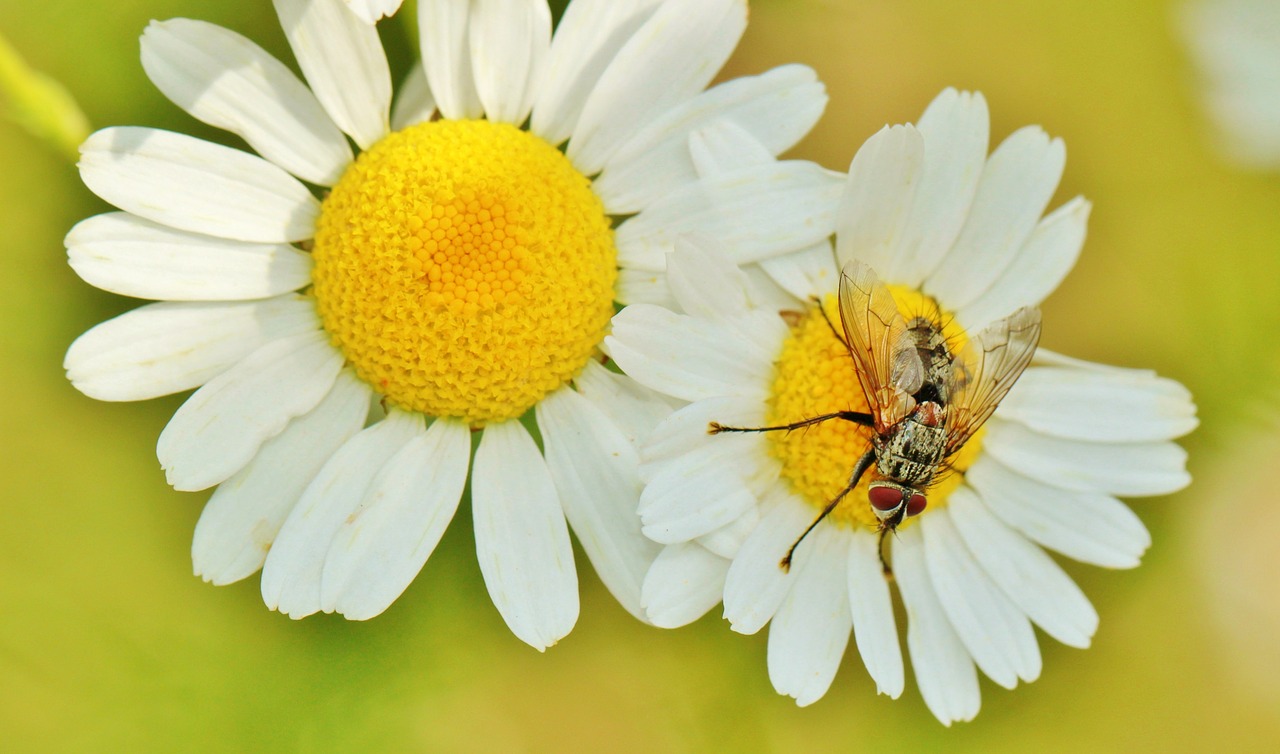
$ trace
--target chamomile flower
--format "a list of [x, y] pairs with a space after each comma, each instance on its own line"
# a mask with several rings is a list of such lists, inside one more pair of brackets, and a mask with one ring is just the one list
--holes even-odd
[[1106, 567], [1135, 567], [1150, 540], [1140, 520], [1114, 496], [1166, 495], [1188, 484], [1184, 453], [1172, 440], [1195, 427], [1194, 407], [1184, 387], [1148, 372], [1089, 364], [1041, 350], [987, 423], [947, 460], [949, 471], [927, 490], [927, 508], [888, 531], [868, 502], [869, 473], [797, 547], [788, 573], [779, 563], [826, 506], [850, 483], [850, 472], [871, 444], [871, 429], [838, 418], [791, 432], [708, 433], [709, 423], [740, 427], [776, 426], [835, 412], [871, 412], [840, 329], [837, 271], [855, 259], [877, 272], [902, 315], [935, 324], [954, 355], [963, 352], [967, 338], [1022, 307], [1034, 307], [1055, 288], [1074, 264], [1085, 235], [1089, 204], [1078, 197], [1042, 217], [1064, 167], [1064, 146], [1033, 126], [1014, 132], [988, 157], [988, 113], [982, 96], [947, 90], [932, 103], [918, 124], [885, 128], [860, 149], [849, 170], [833, 252], [819, 248], [770, 260], [769, 271], [796, 296], [790, 312], [765, 301], [746, 274], [708, 239], [690, 238], [671, 254], [668, 273], [675, 306], [630, 306], [616, 317], [605, 347], [629, 375], [648, 387], [687, 403], [660, 424], [642, 451], [641, 474], [647, 483], [639, 505], [645, 533], [666, 546], [647, 575], [642, 600], [653, 623], [670, 628], [693, 621], [720, 601], [734, 631], [751, 634], [769, 624], [768, 671], [775, 688], [805, 706], [825, 695], [852, 635], [878, 690], [896, 698], [904, 689], [904, 668], [890, 594], [894, 583], [906, 608], [908, 650], [925, 704], [943, 723], [971, 719], [980, 708], [978, 669], [1005, 688], [1039, 677], [1042, 662], [1032, 625], [1071, 647], [1087, 647], [1099, 621], [1087, 598], [1045, 550]]
[[[69, 349], [65, 367], [76, 388], [101, 400], [138, 400], [197, 388], [160, 435], [157, 452], [171, 485], [181, 490], [216, 488], [196, 528], [192, 553], [197, 574], [219, 585], [262, 571], [265, 604], [296, 618], [324, 610], [363, 620], [383, 612], [413, 580], [454, 515], [470, 472], [477, 555], [490, 596], [515, 635], [540, 650], [566, 635], [578, 616], [577, 580], [566, 517], [607, 588], [637, 617], [642, 579], [658, 548], [641, 535], [634, 512], [640, 490], [635, 443], [671, 406], [601, 364], [599, 348], [630, 274], [659, 299], [667, 230], [729, 222], [718, 207], [757, 208], [754, 229], [770, 237], [773, 251], [802, 248], [835, 219], [795, 210], [834, 190], [832, 176], [808, 164], [773, 161], [727, 176], [701, 178], [691, 144], [728, 127], [751, 133], [772, 157], [804, 136], [825, 105], [825, 92], [809, 68], [786, 66], [704, 90], [746, 28], [745, 1], [576, 0], [552, 36], [549, 8], [540, 0], [418, 3], [423, 62], [410, 74], [393, 108], [389, 69], [376, 32], [336, 0], [276, 0], [277, 11], [306, 83], [241, 34], [182, 18], [150, 25], [142, 39], [142, 64], [159, 90], [195, 117], [238, 135], [262, 156], [152, 128], [107, 128], [82, 145], [81, 175], [89, 189], [122, 210], [80, 222], [67, 237], [71, 265], [88, 283], [113, 292], [156, 301], [85, 332]], [[777, 187], [773, 195], [751, 192], [761, 182]], [[537, 422], [540, 446], [521, 419]]]
[[1181, 8], [1180, 20], [1183, 33], [1197, 68], [1201, 85], [1200, 98], [1215, 130], [1216, 145], [1225, 156], [1244, 167], [1275, 170], [1280, 168], [1280, 5], [1271, 0], [1198, 0]]

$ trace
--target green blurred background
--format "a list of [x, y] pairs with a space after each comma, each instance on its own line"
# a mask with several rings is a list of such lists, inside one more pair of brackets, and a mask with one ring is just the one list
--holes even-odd
[[[1202, 427], [1185, 441], [1196, 483], [1180, 496], [1134, 502], [1155, 540], [1141, 568], [1117, 573], [1067, 564], [1102, 614], [1094, 646], [1083, 653], [1044, 639], [1042, 679], [1011, 693], [983, 681], [983, 709], [975, 722], [944, 729], [927, 713], [912, 682], [899, 702], [877, 696], [852, 646], [829, 694], [806, 710], [773, 693], [765, 668], [765, 635], [738, 637], [715, 613], [680, 631], [647, 629], [619, 609], [586, 566], [581, 568], [583, 611], [575, 632], [543, 656], [512, 638], [487, 598], [474, 557], [467, 504], [416, 582], [386, 614], [365, 624], [324, 615], [295, 622], [262, 607], [256, 577], [229, 588], [210, 587], [191, 575], [189, 540], [206, 495], [170, 491], [154, 457], [155, 439], [182, 397], [132, 404], [95, 403], [70, 388], [60, 366], [66, 346], [87, 327], [137, 305], [80, 282], [66, 265], [61, 239], [74, 222], [108, 208], [83, 187], [69, 158], [9, 120], [0, 120], [0, 512], [0, 751], [491, 751], [1114, 750], [1269, 750], [1280, 738], [1280, 538], [1280, 496], [1269, 482], [1280, 456], [1275, 336], [1280, 326], [1280, 175], [1236, 172], [1212, 153], [1170, 2], [756, 0], [747, 34], [723, 75], [752, 74], [793, 60], [815, 67], [832, 95], [825, 119], [792, 154], [842, 170], [860, 143], [883, 124], [912, 121], [945, 85], [982, 90], [991, 106], [993, 143], [1021, 125], [1037, 122], [1066, 141], [1070, 158], [1056, 204], [1079, 193], [1095, 202], [1090, 235], [1078, 268], [1046, 305], [1044, 345], [1070, 355], [1159, 371], [1190, 386], [1200, 407]], [[140, 69], [137, 38], [149, 19], [188, 16], [220, 23], [250, 36], [293, 65], [266, 0], [4, 1], [0, 6], [0, 30], [31, 66], [66, 84], [96, 128], [119, 123], [158, 126], [231, 143], [163, 99]], [[410, 5], [381, 31], [400, 73], [411, 61]]]

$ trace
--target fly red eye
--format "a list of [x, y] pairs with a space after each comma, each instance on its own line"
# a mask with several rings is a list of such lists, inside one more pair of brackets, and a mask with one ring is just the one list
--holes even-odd
[[907, 517], [919, 515], [926, 507], [927, 501], [924, 495], [917, 493], [911, 495], [907, 503]]
[[891, 487], [886, 487], [872, 486], [868, 492], [868, 497], [871, 504], [876, 510], [886, 512], [892, 511], [901, 505], [903, 498], [902, 493], [898, 490]]

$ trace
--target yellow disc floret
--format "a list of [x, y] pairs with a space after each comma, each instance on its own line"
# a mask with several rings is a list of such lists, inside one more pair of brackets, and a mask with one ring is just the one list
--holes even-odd
[[[826, 320], [815, 305], [795, 323], [781, 351], [766, 421], [768, 425], [786, 424], [818, 415], [842, 411], [871, 413], [849, 352], [827, 321], [840, 330], [839, 309], [836, 297], [830, 294], [823, 302]], [[845, 488], [858, 458], [870, 448], [874, 430], [836, 419], [794, 432], [770, 432], [772, 454], [782, 462], [782, 474], [794, 491], [817, 509], [822, 509]], [[943, 334], [958, 351], [966, 341], [963, 330], [942, 314], [935, 303], [915, 290], [890, 286], [901, 313], [907, 320], [920, 315], [943, 324]], [[877, 477], [874, 464], [855, 487], [830, 514], [830, 519], [846, 525], [876, 529], [880, 524], [867, 499], [868, 482]], [[943, 473], [926, 492], [929, 510], [939, 508], [961, 480], [960, 475]], [[970, 466], [980, 447], [980, 433], [947, 461], [953, 469], [962, 471]]]
[[421, 124], [387, 136], [358, 158], [324, 201], [315, 239], [313, 281], [318, 310], [325, 329], [359, 375], [393, 405], [433, 416], [461, 418], [475, 426], [520, 416], [548, 393], [570, 381], [595, 353], [613, 313], [616, 255], [609, 220], [588, 181], [559, 151], [532, 134], [503, 123], [446, 120]]

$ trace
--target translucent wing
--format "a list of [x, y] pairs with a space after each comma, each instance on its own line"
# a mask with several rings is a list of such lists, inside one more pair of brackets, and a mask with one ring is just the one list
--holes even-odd
[[924, 380], [923, 366], [892, 295], [870, 267], [855, 260], [846, 265], [841, 278], [839, 298], [841, 320], [851, 355], [855, 362], [858, 378], [876, 424], [876, 430], [882, 433], [906, 417], [916, 405], [912, 395], [919, 390]]
[[957, 451], [991, 415], [1031, 361], [1037, 346], [1041, 330], [1041, 317], [1038, 308], [1024, 306], [1006, 318], [991, 324], [972, 339], [965, 354], [964, 378], [957, 381], [957, 393], [948, 409], [946, 454]]

